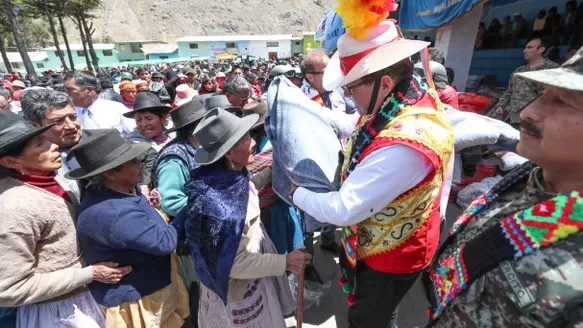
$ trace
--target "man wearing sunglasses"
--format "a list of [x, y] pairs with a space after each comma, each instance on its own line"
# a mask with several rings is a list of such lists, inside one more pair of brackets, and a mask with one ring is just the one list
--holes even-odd
[[277, 65], [269, 72], [269, 84], [278, 76], [282, 75], [289, 79], [293, 84], [300, 88], [301, 88], [303, 81], [303, 75], [301, 71], [298, 67], [293, 67], [289, 65]]
[[347, 104], [342, 94], [337, 91], [326, 91], [323, 85], [323, 77], [324, 71], [329, 63], [330, 59], [326, 53], [322, 51], [317, 50], [309, 53], [300, 64], [300, 68], [303, 74], [305, 82], [301, 90], [311, 99], [328, 108], [335, 112], [347, 113]]

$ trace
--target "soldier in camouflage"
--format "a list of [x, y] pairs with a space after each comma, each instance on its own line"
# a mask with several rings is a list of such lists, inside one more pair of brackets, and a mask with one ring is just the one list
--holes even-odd
[[[513, 80], [527, 80], [531, 83], [538, 83], [545, 92], [520, 113], [521, 140], [518, 146], [519, 153], [532, 161], [512, 172], [493, 190], [505, 190], [466, 225], [462, 231], [450, 238], [437, 254], [437, 263], [442, 263], [462, 245], [467, 245], [490, 227], [500, 224], [502, 219], [561, 194], [583, 190], [583, 148], [577, 144], [583, 139], [583, 47], [573, 57], [560, 68], [520, 73], [514, 76]], [[484, 267], [490, 265], [493, 269], [470, 278], [469, 286], [444, 308], [442, 313], [429, 324], [434, 327], [461, 328], [488, 327], [531, 327], [536, 328], [583, 327], [583, 234], [580, 230], [518, 259], [488, 264], [483, 260]], [[583, 226], [583, 212], [573, 212], [569, 217]], [[435, 300], [437, 293], [433, 285], [429, 288], [434, 292], [431, 296]], [[489, 257], [487, 253], [495, 250], [485, 249], [483, 258]]]
[[520, 67], [515, 70], [510, 80], [508, 88], [488, 116], [508, 122], [516, 128], [519, 128], [520, 118], [520, 112], [530, 103], [539, 97], [543, 91], [544, 87], [537, 83], [516, 77], [516, 73], [529, 72], [556, 68], [560, 65], [544, 57], [546, 47], [540, 38], [535, 38], [528, 42], [524, 50], [524, 57], [527, 62], [527, 64]]

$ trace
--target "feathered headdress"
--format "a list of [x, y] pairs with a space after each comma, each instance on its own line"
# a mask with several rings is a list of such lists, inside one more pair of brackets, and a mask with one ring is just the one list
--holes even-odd
[[389, 13], [397, 10], [398, 4], [393, 0], [339, 0], [335, 10], [342, 18], [348, 34], [356, 40], [361, 40], [366, 38], [369, 30], [379, 24], [389, 16]]

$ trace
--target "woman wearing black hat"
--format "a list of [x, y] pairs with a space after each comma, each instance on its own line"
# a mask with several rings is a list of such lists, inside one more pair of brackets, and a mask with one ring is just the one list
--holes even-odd
[[266, 233], [261, 223], [257, 191], [250, 181], [246, 166], [253, 161], [254, 142], [249, 133], [259, 119], [259, 115], [253, 114], [240, 118], [220, 108], [215, 108], [207, 114], [193, 134], [201, 146], [195, 154], [195, 159], [201, 166], [192, 172], [191, 180], [185, 188], [189, 197], [186, 233], [198, 277], [201, 283], [199, 314], [199, 327], [212, 328], [247, 327], [285, 328], [284, 315], [293, 312], [293, 302], [285, 271], [299, 272], [310, 260], [310, 255], [298, 250], [286, 255], [280, 255]]
[[136, 123], [136, 128], [129, 134], [125, 138], [135, 142], [146, 142], [153, 147], [139, 158], [143, 165], [143, 179], [140, 185], [143, 193], [147, 196], [152, 197], [151, 201], [155, 203], [159, 202], [157, 195], [150, 195], [150, 191], [153, 184], [152, 175], [157, 151], [159, 151], [172, 140], [166, 132], [165, 125], [168, 119], [168, 113], [171, 108], [163, 105], [159, 99], [154, 93], [147, 92], [137, 94], [134, 103], [134, 110], [124, 114], [125, 117], [135, 119]]
[[133, 111], [127, 112], [122, 115], [128, 118], [135, 119], [136, 123], [136, 129], [126, 136], [126, 138], [135, 141], [149, 142], [157, 152], [172, 140], [166, 133], [165, 128], [165, 124], [168, 119], [168, 114], [171, 108], [162, 104], [158, 97], [155, 94], [147, 92], [148, 93], [139, 93], [135, 98]]
[[167, 132], [176, 132], [176, 138], [159, 152], [154, 165], [154, 185], [157, 189], [161, 197], [161, 210], [170, 217], [176, 216], [186, 205], [187, 201], [187, 197], [184, 191], [184, 187], [190, 178], [190, 172], [199, 166], [194, 159], [195, 154], [199, 145], [192, 134], [198, 123], [204, 116], [206, 112], [205, 108], [196, 98], [178, 107], [170, 112], [174, 127]]
[[36, 129], [11, 111], [0, 111], [0, 216], [1, 220], [0, 231], [2, 238], [0, 245], [0, 306], [19, 306], [17, 327], [90, 327], [103, 326], [104, 320], [102, 311], [84, 286], [93, 281], [113, 286], [131, 271], [130, 267], [116, 268], [113, 262], [102, 263], [94, 262], [92, 266], [84, 267], [75, 228], [77, 205], [75, 198], [67, 189], [67, 184], [60, 182], [54, 172], [61, 167], [61, 160], [57, 145], [48, 142], [42, 135], [51, 125]]
[[188, 305], [188, 297], [183, 283], [176, 270], [171, 270], [171, 255], [177, 247], [179, 238], [183, 231], [184, 218], [179, 214], [169, 226], [163, 218], [148, 202], [137, 187], [142, 178], [142, 166], [137, 157], [149, 149], [150, 145], [146, 143], [133, 143], [122, 138], [113, 130], [107, 130], [89, 137], [72, 149], [80, 167], [67, 173], [66, 177], [73, 179], [90, 179], [89, 183], [82, 198], [77, 225], [77, 232], [85, 259], [89, 263], [101, 262], [105, 259], [131, 266], [134, 270], [122, 279], [119, 285], [109, 285], [97, 282], [90, 283], [89, 288], [96, 301], [106, 309], [106, 326], [111, 327], [180, 327], [189, 314]]
[[[199, 145], [192, 135], [199, 121], [204, 117], [206, 110], [199, 98], [195, 98], [171, 111], [171, 115], [174, 127], [167, 131], [176, 132], [176, 138], [159, 152], [154, 165], [153, 176], [154, 188], [151, 193], [150, 200], [158, 196], [159, 202], [151, 201], [156, 206], [171, 218], [176, 216], [180, 211], [186, 207], [187, 199], [184, 189], [190, 178], [190, 172], [199, 166], [193, 158]], [[183, 277], [187, 285], [192, 298], [191, 307], [191, 319], [196, 325], [196, 315], [198, 311], [198, 285], [189, 251], [186, 247], [182, 247], [178, 249], [183, 271]]]

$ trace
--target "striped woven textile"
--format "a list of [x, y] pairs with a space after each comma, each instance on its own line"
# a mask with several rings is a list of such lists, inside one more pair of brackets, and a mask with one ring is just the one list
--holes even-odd
[[[271, 149], [255, 155], [255, 159], [254, 162], [248, 165], [247, 168], [251, 174], [255, 174], [261, 171], [266, 168], [271, 167], [273, 162], [273, 158], [272, 149]], [[268, 207], [272, 204], [277, 200], [277, 196], [274, 191], [270, 183], [260, 190], [259, 193], [260, 208], [264, 208]]]

